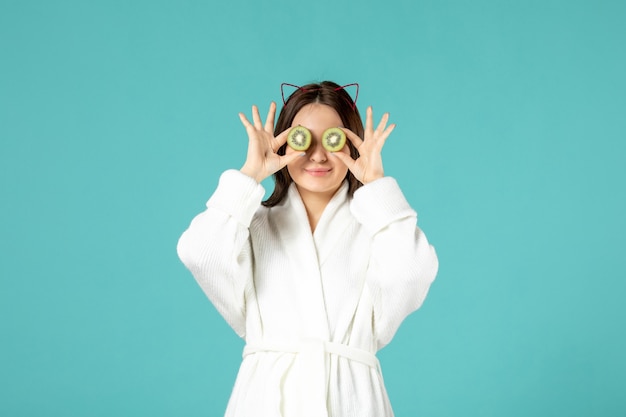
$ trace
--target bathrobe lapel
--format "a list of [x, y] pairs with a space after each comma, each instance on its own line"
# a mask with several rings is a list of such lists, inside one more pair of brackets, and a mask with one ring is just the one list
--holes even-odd
[[297, 291], [297, 303], [302, 324], [298, 337], [329, 340], [329, 327], [320, 267], [327, 259], [335, 254], [334, 248], [350, 224], [351, 218], [347, 196], [348, 185], [345, 181], [327, 206], [319, 221], [314, 234], [311, 233], [305, 207], [294, 183], [290, 187], [284, 204], [276, 207], [280, 226], [278, 231], [284, 251], [288, 256], [295, 272], [294, 280]]
[[320, 265], [333, 253], [333, 245], [339, 241], [339, 237], [350, 223], [349, 219], [350, 213], [346, 200], [347, 186], [345, 182], [327, 206], [319, 221], [314, 234], [311, 233], [305, 207], [294, 184], [289, 189], [285, 204], [275, 207], [281, 223], [278, 231], [283, 249], [289, 255], [296, 291], [296, 304], [299, 316], [300, 328], [296, 329], [298, 342], [298, 357], [295, 363], [299, 370], [297, 374], [298, 397], [294, 414], [303, 417], [327, 417], [328, 378], [330, 364], [326, 359], [325, 342], [331, 340]]
[[293, 278], [295, 284], [298, 310], [301, 326], [296, 330], [300, 339], [309, 339], [328, 340], [329, 336], [328, 320], [324, 298], [317, 250], [309, 225], [305, 207], [294, 184], [289, 189], [285, 204], [280, 206], [280, 225], [278, 232], [285, 253], [290, 255], [291, 268], [295, 272]]
[[345, 181], [340, 188], [328, 204], [319, 220], [313, 236], [315, 245], [317, 249], [318, 258], [320, 266], [324, 265], [325, 261], [333, 256], [342, 256], [342, 254], [337, 254], [335, 247], [341, 240], [352, 221], [352, 217], [350, 212], [349, 203], [347, 197], [348, 185]]

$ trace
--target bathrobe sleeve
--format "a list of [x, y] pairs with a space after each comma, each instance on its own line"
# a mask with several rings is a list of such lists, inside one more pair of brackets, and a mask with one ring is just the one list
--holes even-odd
[[252, 254], [249, 236], [249, 225], [264, 195], [264, 188], [253, 179], [235, 170], [228, 170], [221, 175], [217, 189], [206, 204], [206, 210], [195, 217], [188, 228], [179, 239], [177, 249], [180, 259], [191, 272], [205, 293], [220, 313], [239, 336], [245, 337], [245, 297], [252, 289]]
[[429, 243], [425, 235], [417, 225], [417, 215], [406, 200], [395, 179], [387, 176], [363, 186], [356, 191], [351, 204], [352, 213], [371, 238], [371, 251], [366, 279], [366, 283], [372, 296], [374, 310], [373, 314], [374, 332], [379, 349], [390, 342], [401, 323], [409, 314], [421, 306], [438, 269], [438, 261], [435, 250]]

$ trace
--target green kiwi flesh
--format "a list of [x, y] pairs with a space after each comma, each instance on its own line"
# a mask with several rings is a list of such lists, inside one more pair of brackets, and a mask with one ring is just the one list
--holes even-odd
[[304, 151], [308, 149], [311, 143], [312, 136], [310, 131], [306, 128], [298, 125], [294, 127], [289, 131], [287, 141], [288, 145], [293, 149], [297, 151]]
[[325, 130], [322, 136], [322, 144], [325, 149], [331, 152], [336, 152], [341, 150], [344, 146], [346, 142], [346, 136], [343, 130], [339, 128], [330, 128]]

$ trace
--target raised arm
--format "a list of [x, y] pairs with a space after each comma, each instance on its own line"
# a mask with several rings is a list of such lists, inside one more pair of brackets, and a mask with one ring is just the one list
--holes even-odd
[[264, 188], [258, 183], [300, 155], [281, 156], [275, 153], [286, 140], [286, 131], [275, 137], [273, 133], [276, 104], [272, 102], [265, 122], [263, 125], [257, 106], [252, 107], [252, 123], [240, 112], [239, 117], [248, 135], [248, 147], [246, 160], [240, 171], [230, 170], [222, 174], [217, 189], [207, 203], [207, 209], [195, 217], [188, 228], [179, 239], [177, 250], [180, 258], [194, 276], [206, 294], [233, 329], [241, 336], [245, 336], [245, 294], [252, 289], [252, 256], [249, 238], [249, 228], [252, 218], [259, 207], [264, 194]]
[[363, 226], [372, 239], [371, 252], [366, 281], [372, 294], [374, 307], [374, 329], [380, 348], [389, 342], [406, 316], [421, 306], [438, 269], [438, 260], [434, 249], [429, 243], [424, 234], [417, 226], [417, 214], [410, 206], [394, 179], [384, 175], [381, 151], [390, 134], [395, 129], [395, 124], [388, 124], [389, 114], [385, 113], [378, 124], [374, 127], [372, 107], [368, 107], [363, 139], [347, 129], [343, 129], [361, 155], [354, 161], [348, 154], [334, 153], [364, 185], [356, 191], [352, 202], [351, 209], [356, 218]]
[[235, 170], [223, 172], [216, 190], [207, 203], [205, 211], [197, 215], [179, 239], [177, 249], [180, 259], [191, 272], [205, 293], [236, 333], [243, 337], [245, 333], [245, 294], [252, 284], [252, 259], [249, 238], [249, 227], [252, 217], [259, 206], [264, 193], [263, 187], [251, 178]]
[[410, 206], [393, 178], [385, 177], [361, 187], [355, 194], [351, 207], [353, 213], [372, 238], [370, 258], [366, 280], [372, 294], [374, 309], [374, 330], [379, 348], [389, 343], [403, 320], [412, 312], [421, 306], [438, 271], [438, 260], [434, 247], [430, 245], [425, 235], [417, 225], [417, 214]]

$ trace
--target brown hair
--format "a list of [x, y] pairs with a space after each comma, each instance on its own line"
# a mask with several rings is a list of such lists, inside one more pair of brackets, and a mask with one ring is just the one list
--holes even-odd
[[[327, 105], [334, 109], [340, 117], [344, 126], [363, 138], [364, 130], [362, 120], [357, 108], [349, 94], [336, 83], [329, 81], [323, 81], [319, 83], [312, 83], [299, 88], [289, 97], [281, 110], [273, 133], [277, 135], [290, 127], [297, 113], [306, 105], [316, 103]], [[280, 203], [286, 195], [292, 181], [286, 166], [274, 174], [275, 187], [273, 192], [268, 199], [261, 203], [267, 207], [272, 207]], [[349, 182], [348, 194], [350, 198], [362, 184], [348, 169], [345, 180]], [[349, 139], [347, 143], [350, 151], [350, 156], [354, 159], [359, 158], [359, 153]], [[284, 155], [286, 150], [286, 143], [276, 152], [280, 155]]]

